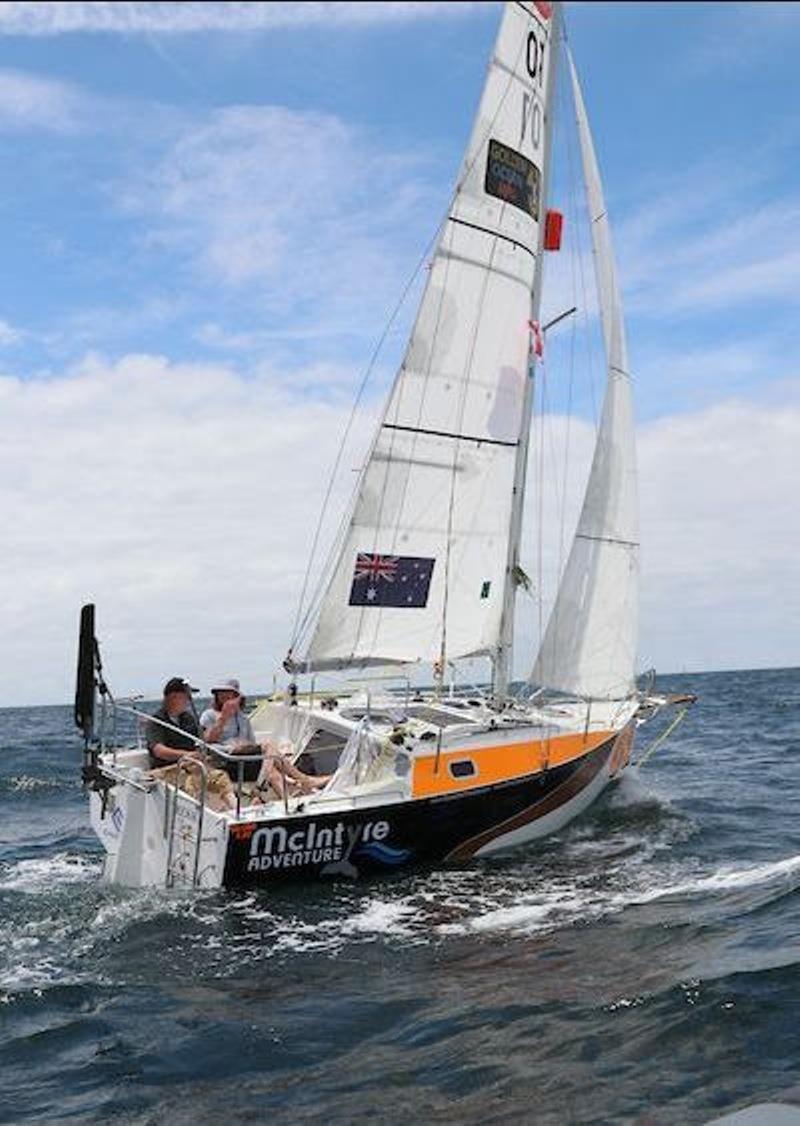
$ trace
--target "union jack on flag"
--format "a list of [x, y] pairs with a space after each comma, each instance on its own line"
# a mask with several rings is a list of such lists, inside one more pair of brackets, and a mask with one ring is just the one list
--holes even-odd
[[394, 582], [398, 564], [398, 557], [359, 553], [357, 557], [354, 574], [354, 581], [365, 578], [384, 579], [389, 582]]
[[431, 558], [357, 553], [348, 605], [364, 607], [421, 608], [426, 607], [435, 560]]

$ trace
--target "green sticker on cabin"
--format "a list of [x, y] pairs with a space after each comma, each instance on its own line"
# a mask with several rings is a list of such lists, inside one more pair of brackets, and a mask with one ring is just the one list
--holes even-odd
[[491, 581], [484, 581], [481, 588], [480, 598], [485, 599], [489, 597], [489, 594], [491, 585]]

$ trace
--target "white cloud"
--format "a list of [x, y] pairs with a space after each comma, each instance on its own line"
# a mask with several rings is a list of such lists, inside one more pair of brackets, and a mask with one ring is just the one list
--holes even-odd
[[[220, 365], [175, 364], [155, 356], [128, 356], [115, 363], [91, 357], [64, 378], [37, 381], [0, 377], [0, 402], [4, 423], [0, 455], [0, 506], [7, 531], [0, 566], [0, 615], [8, 639], [0, 669], [7, 702], [64, 701], [72, 689], [77, 611], [82, 601], [96, 599], [108, 674], [115, 691], [154, 690], [172, 672], [186, 673], [205, 685], [222, 671], [240, 674], [250, 690], [266, 689], [287, 645], [313, 530], [349, 406], [349, 395], [322, 403], [282, 373], [246, 374]], [[794, 405], [730, 401], [713, 408], [648, 424], [640, 429], [644, 607], [641, 658], [665, 668], [797, 663], [797, 560], [800, 555], [800, 519], [795, 498], [800, 412]], [[592, 426], [571, 420], [573, 463], [567, 490], [566, 548], [592, 443]], [[364, 418], [329, 510], [334, 525], [373, 424]], [[545, 494], [545, 514], [551, 529], [544, 566], [551, 578], [558, 554], [559, 510], [552, 485]], [[524, 598], [518, 669], [530, 667], [536, 606]], [[547, 467], [562, 470], [563, 418], [548, 420]], [[526, 537], [529, 573], [536, 579], [535, 548], [538, 502], [532, 491]], [[787, 403], [797, 402], [797, 386], [786, 383]]]
[[[666, 313], [697, 314], [784, 299], [795, 303], [800, 244], [794, 236], [800, 221], [800, 196], [780, 191], [769, 185], [770, 168], [774, 173], [774, 161], [763, 154], [753, 160], [759, 171], [745, 174], [746, 180], [734, 170], [736, 163], [721, 158], [711, 166], [695, 167], [656, 194], [649, 194], [645, 203], [633, 207], [615, 223], [627, 310], [662, 316]], [[743, 189], [749, 200], [747, 207], [741, 206]]]
[[86, 103], [84, 95], [75, 87], [67, 83], [10, 69], [0, 69], [0, 129], [12, 130], [36, 128], [69, 134], [79, 128], [84, 115]]
[[[322, 495], [318, 484], [329, 474], [349, 403], [321, 403], [282, 387], [276, 378], [243, 376], [221, 366], [175, 365], [155, 356], [129, 356], [114, 364], [92, 357], [65, 378], [37, 380], [0, 379], [4, 437], [0, 447], [0, 506], [8, 529], [0, 569], [0, 617], [14, 645], [4, 647], [4, 696], [10, 701], [60, 700], [69, 696], [74, 652], [74, 618], [82, 601], [97, 600], [101, 636], [107, 641], [107, 672], [117, 691], [152, 690], [177, 667], [205, 682], [223, 669], [238, 669], [249, 684], [267, 688], [276, 659], [283, 655]], [[352, 488], [353, 474], [343, 473], [343, 488]]]
[[0, 4], [0, 34], [43, 36], [77, 32], [146, 33], [178, 33], [220, 31], [242, 32], [314, 26], [337, 27], [403, 23], [421, 20], [462, 17], [487, 5], [479, 3], [384, 1], [286, 3], [282, 2], [116, 2], [5, 2]]
[[[187, 129], [147, 180], [119, 185], [121, 205], [144, 216], [151, 226], [149, 244], [182, 253], [205, 282], [237, 290], [258, 312], [263, 327], [265, 316], [279, 317], [282, 331], [314, 328], [315, 335], [366, 324], [373, 335], [401, 290], [402, 246], [409, 246], [404, 266], [408, 271], [435, 222], [430, 219], [445, 202], [429, 200], [419, 157], [388, 152], [366, 134], [331, 115], [293, 111], [277, 106], [241, 106], [215, 111], [207, 122]], [[218, 326], [205, 330], [222, 341], [226, 331]]]
[[800, 556], [800, 516], [796, 496], [800, 442], [800, 382], [796, 379], [785, 384], [786, 401], [758, 405], [746, 400], [728, 400], [696, 414], [663, 419], [644, 428], [641, 446], [645, 575], [645, 619], [651, 653], [692, 669], [799, 664], [800, 658], [796, 624], [800, 619], [800, 588], [797, 581]]
[[[640, 474], [642, 603], [639, 668], [654, 665], [662, 671], [792, 665], [800, 663], [797, 623], [800, 619], [800, 512], [796, 498], [800, 436], [800, 379], [785, 380], [780, 398], [763, 403], [731, 398], [704, 409], [660, 419], [638, 427], [638, 450]], [[577, 515], [593, 445], [593, 427], [580, 419], [569, 422], [571, 471], [565, 491], [562, 486], [567, 423], [563, 417], [551, 417], [544, 428], [546, 486], [541, 509], [544, 527], [542, 586], [545, 597], [545, 617], [555, 591], [559, 558], [563, 563]], [[538, 584], [535, 538], [539, 520], [538, 484], [532, 462], [528, 528], [532, 530], [524, 545], [526, 570]], [[532, 652], [538, 635], [536, 603], [523, 597], [520, 608], [520, 649]], [[518, 672], [524, 676], [532, 663], [519, 653]], [[563, 511], [564, 545], [559, 545]], [[534, 446], [542, 444], [537, 430]]]
[[0, 347], [5, 347], [13, 345], [19, 342], [23, 338], [23, 333], [4, 320], [0, 319]]

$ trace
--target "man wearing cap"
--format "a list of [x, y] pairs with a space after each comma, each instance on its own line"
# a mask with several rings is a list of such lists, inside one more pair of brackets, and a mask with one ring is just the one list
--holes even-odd
[[[147, 725], [146, 736], [151, 768], [155, 776], [168, 783], [179, 781], [182, 789], [196, 797], [200, 797], [201, 789], [199, 768], [182, 770], [177, 765], [179, 760], [188, 758], [203, 761], [204, 755], [198, 744], [199, 728], [191, 706], [191, 694], [194, 690], [183, 678], [173, 677], [165, 684], [162, 704]], [[231, 782], [226, 772], [210, 768], [205, 776], [210, 805], [223, 810], [236, 808], [235, 794]]]
[[[213, 706], [205, 710], [199, 719], [205, 743], [220, 745], [226, 752], [236, 754], [263, 754], [263, 762], [248, 762], [244, 764], [244, 781], [261, 780], [270, 784], [279, 797], [285, 797], [285, 777], [297, 783], [305, 794], [321, 788], [330, 780], [328, 776], [313, 777], [302, 772], [287, 758], [266, 742], [262, 744], [258, 743], [249, 718], [242, 710], [244, 699], [241, 694], [238, 679], [231, 677], [217, 682], [212, 688]], [[234, 777], [237, 768], [229, 763], [229, 768]]]
[[146, 739], [152, 768], [160, 767], [175, 762], [186, 756], [200, 757], [198, 750], [199, 728], [191, 707], [191, 687], [182, 677], [173, 677], [164, 686], [162, 706], [154, 713], [153, 719], [147, 724]]

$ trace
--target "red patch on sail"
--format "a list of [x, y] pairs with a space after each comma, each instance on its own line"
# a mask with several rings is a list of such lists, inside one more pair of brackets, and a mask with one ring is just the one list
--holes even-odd
[[551, 18], [552, 14], [553, 5], [543, 0], [534, 0], [534, 7], [538, 13], [542, 16], [543, 19], [548, 20]]
[[545, 219], [544, 242], [544, 249], [547, 251], [560, 251], [563, 222], [563, 214], [555, 210], [547, 210]]

